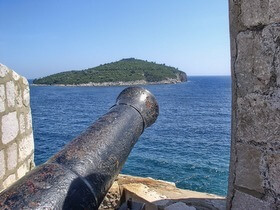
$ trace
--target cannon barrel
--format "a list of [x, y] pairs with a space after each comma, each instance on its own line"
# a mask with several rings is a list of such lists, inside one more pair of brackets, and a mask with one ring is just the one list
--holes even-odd
[[0, 209], [97, 209], [120, 171], [135, 143], [144, 130], [155, 122], [159, 113], [158, 105], [155, 98], [150, 92], [143, 88], [137, 87], [129, 87], [122, 91], [118, 97], [115, 105], [84, 132], [69, 143], [59, 152], [53, 156], [45, 163], [37, 167], [17, 182], [0, 194]]

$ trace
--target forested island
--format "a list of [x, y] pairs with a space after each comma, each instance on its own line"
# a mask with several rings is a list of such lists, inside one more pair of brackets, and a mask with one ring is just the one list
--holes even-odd
[[92, 86], [102, 86], [125, 85], [153, 84], [166, 84], [182, 82], [186, 81], [187, 77], [186, 73], [181, 71], [174, 67], [168, 66], [164, 64], [158, 64], [154, 62], [150, 62], [138, 59], [132, 58], [127, 58], [119, 61], [106, 64], [100, 65], [96, 67], [83, 70], [79, 70], [69, 71], [63, 72], [40, 78], [34, 80], [32, 84], [39, 85], [47, 85]]

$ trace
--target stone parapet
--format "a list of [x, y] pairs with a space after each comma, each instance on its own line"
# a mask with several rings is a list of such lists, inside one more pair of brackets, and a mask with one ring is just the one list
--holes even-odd
[[132, 200], [133, 202], [137, 202], [141, 204], [145, 204], [145, 209], [148, 210], [204, 210], [225, 210], [226, 198], [212, 194], [180, 189], [176, 187], [175, 183], [158, 180], [150, 178], [139, 177], [120, 174], [107, 194], [98, 210], [113, 210], [118, 208], [122, 205], [128, 200]]
[[4, 65], [0, 64], [0, 141], [0, 191], [1, 191], [8, 187], [23, 176], [34, 167], [34, 144], [32, 126], [32, 121], [30, 105], [30, 99], [28, 82], [26, 78], [20, 76], [15, 72], [9, 69]]

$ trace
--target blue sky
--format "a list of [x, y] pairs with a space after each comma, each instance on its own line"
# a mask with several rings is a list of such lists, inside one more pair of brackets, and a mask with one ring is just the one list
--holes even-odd
[[230, 75], [229, 29], [228, 16], [228, 0], [173, 0], [71, 0], [0, 0], [0, 62], [28, 78], [35, 78], [62, 71], [83, 69], [118, 60], [124, 58], [133, 57], [166, 64], [176, 67], [190, 75]]

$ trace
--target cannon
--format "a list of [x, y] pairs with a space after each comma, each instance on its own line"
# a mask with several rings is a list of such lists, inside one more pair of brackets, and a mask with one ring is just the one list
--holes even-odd
[[63, 149], [53, 156], [45, 163], [37, 167], [21, 179], [0, 194], [0, 209], [98, 209], [106, 194], [115, 179], [119, 173], [135, 143], [146, 128], [152, 125], [156, 120], [159, 113], [159, 108], [156, 99], [150, 92], [143, 88], [139, 87], [130, 87], [123, 90], [117, 98], [116, 103], [109, 111], [95, 122], [84, 132], [69, 143]]

